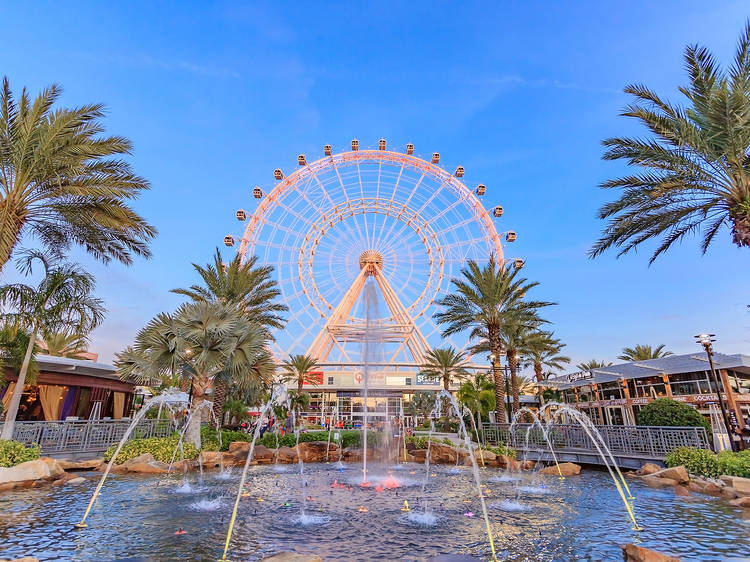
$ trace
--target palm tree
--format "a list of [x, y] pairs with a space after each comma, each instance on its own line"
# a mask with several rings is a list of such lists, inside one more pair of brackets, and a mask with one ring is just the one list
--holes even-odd
[[317, 360], [309, 355], [296, 354], [298, 355], [290, 355], [288, 359], [284, 360], [281, 365], [282, 370], [281, 379], [284, 383], [296, 385], [296, 395], [300, 397], [303, 393], [303, 384], [318, 385], [318, 376], [312, 374], [318, 365]]
[[661, 358], [673, 355], [672, 351], [664, 350], [665, 345], [661, 344], [652, 349], [651, 345], [645, 345], [637, 344], [634, 348], [626, 347], [623, 350], [622, 354], [617, 358], [626, 361], [637, 361]]
[[22, 236], [32, 235], [52, 254], [58, 255], [73, 244], [79, 245], [96, 258], [105, 262], [115, 259], [130, 265], [134, 255], [151, 256], [147, 244], [158, 232], [124, 203], [137, 198], [142, 190], [149, 189], [149, 182], [135, 174], [121, 156], [132, 151], [131, 141], [119, 136], [101, 137], [103, 105], [91, 104], [76, 108], [52, 108], [62, 92], [57, 84], [46, 88], [32, 101], [27, 90], [23, 88], [19, 101], [15, 101], [6, 76], [0, 94], [0, 271], [5, 266]]
[[[0, 327], [0, 388], [6, 385], [6, 369], [9, 369], [17, 375], [23, 364], [30, 339], [29, 334], [15, 324], [5, 322]], [[38, 373], [38, 364], [34, 358], [39, 351], [38, 346], [35, 346], [32, 352], [32, 358], [29, 364], [26, 375], [26, 383], [33, 384]], [[2, 402], [0, 402], [0, 419], [2, 416]]]
[[601, 237], [589, 252], [593, 258], [613, 246], [621, 248], [619, 255], [625, 254], [647, 240], [660, 239], [650, 263], [687, 234], [700, 232], [702, 236], [701, 248], [704, 253], [722, 227], [731, 226], [734, 244], [741, 247], [750, 246], [750, 121], [750, 21], [740, 37], [733, 65], [725, 70], [718, 67], [707, 48], [691, 45], [684, 50], [690, 85], [679, 89], [689, 102], [683, 107], [662, 100], [655, 92], [640, 84], [629, 85], [624, 90], [635, 97], [635, 102], [626, 107], [623, 115], [637, 119], [653, 134], [651, 138], [611, 138], [603, 141], [608, 150], [603, 159], [625, 161], [641, 168], [641, 172], [604, 182], [600, 187], [622, 189], [620, 199], [602, 206], [599, 218], [610, 219]]
[[[444, 349], [434, 348], [428, 351], [424, 358], [424, 362], [420, 369], [420, 374], [429, 379], [435, 380], [443, 385], [444, 390], [450, 392], [450, 385], [452, 381], [460, 381], [470, 377], [467, 367], [466, 353], [458, 351], [454, 348], [450, 346]], [[445, 413], [444, 430], [449, 431], [450, 403], [444, 403]]]
[[233, 379], [253, 376], [253, 368], [259, 356], [264, 353], [265, 334], [263, 329], [248, 320], [244, 313], [234, 306], [213, 301], [182, 304], [174, 314], [161, 313], [149, 322], [137, 335], [133, 346], [116, 355], [115, 365], [121, 378], [134, 380], [142, 385], [157, 380], [169, 379], [178, 375], [190, 381], [192, 390], [191, 410], [193, 414], [186, 429], [185, 438], [199, 448], [201, 416], [196, 414], [201, 408], [213, 379], [228, 373]]
[[288, 311], [288, 307], [277, 300], [281, 293], [276, 282], [272, 276], [274, 267], [270, 266], [257, 266], [258, 256], [252, 256], [243, 263], [239, 253], [228, 264], [224, 263], [218, 247], [214, 256], [214, 263], [203, 266], [192, 264], [203, 280], [204, 286], [194, 285], [186, 289], [180, 288], [171, 290], [174, 293], [184, 295], [195, 301], [205, 301], [218, 300], [226, 304], [240, 305], [251, 319], [266, 328], [282, 329], [286, 321], [281, 314]]
[[600, 361], [593, 359], [588, 361], [577, 364], [576, 367], [581, 371], [589, 371], [600, 368], [601, 368], [613, 365], [609, 362]]
[[[524, 300], [525, 292], [539, 284], [523, 278], [516, 278], [520, 269], [509, 266], [499, 266], [492, 254], [488, 262], [483, 268], [471, 259], [462, 270], [462, 278], [451, 280], [456, 292], [447, 295], [436, 303], [444, 309], [434, 315], [436, 323], [448, 325], [443, 332], [444, 337], [470, 329], [470, 338], [486, 338], [489, 349], [497, 359], [503, 354], [501, 330], [504, 325], [510, 322], [525, 321], [534, 316], [537, 309], [550, 303]], [[505, 424], [503, 374], [498, 360], [493, 362], [493, 377], [495, 384], [497, 420]]]
[[495, 390], [494, 385], [483, 373], [475, 376], [473, 381], [469, 380], [462, 384], [457, 393], [458, 401], [466, 407], [476, 416], [476, 424], [473, 415], [470, 417], [474, 432], [478, 440], [480, 439], [478, 427], [481, 427], [481, 417], [487, 415], [490, 411], [495, 409]]
[[565, 345], [561, 343], [558, 339], [554, 338], [552, 332], [540, 330], [531, 335], [527, 343], [527, 357], [532, 363], [537, 383], [537, 391], [540, 404], [540, 408], [544, 403], [544, 399], [543, 390], [541, 384], [543, 380], [543, 373], [544, 369], [562, 370], [566, 364], [570, 363], [570, 358], [559, 353]]
[[45, 331], [42, 335], [42, 340], [40, 344], [41, 349], [48, 355], [58, 357], [64, 357], [74, 359], [88, 359], [85, 355], [88, 343], [87, 338], [81, 335], [64, 331]]
[[436, 396], [434, 392], [426, 391], [418, 391], [413, 394], [411, 401], [407, 405], [405, 409], [406, 413], [413, 416], [415, 418], [420, 417], [427, 418], [435, 408]]
[[[203, 281], [203, 285], [193, 285], [189, 288], [172, 289], [173, 293], [187, 296], [195, 302], [204, 302], [216, 300], [225, 304], [236, 305], [243, 309], [250, 320], [262, 326], [270, 337], [270, 329], [275, 328], [282, 328], [285, 322], [281, 314], [289, 310], [287, 306], [277, 301], [280, 294], [277, 283], [272, 276], [273, 266], [257, 266], [257, 257], [253, 256], [243, 263], [241, 254], [237, 254], [228, 264], [224, 263], [220, 252], [217, 247], [213, 264], [209, 263], [205, 266], [193, 265]], [[212, 392], [214, 415], [219, 420], [223, 418], [223, 406], [231, 376], [226, 374], [214, 378]]]
[[44, 270], [44, 276], [36, 287], [20, 284], [13, 284], [0, 287], [0, 305], [13, 311], [4, 314], [4, 321], [21, 327], [28, 335], [28, 342], [8, 410], [0, 439], [12, 439], [16, 417], [28, 371], [31, 363], [37, 340], [41, 332], [62, 331], [67, 330], [78, 333], [88, 333], [101, 323], [105, 314], [101, 300], [92, 296], [95, 286], [94, 278], [76, 265], [63, 262], [57, 263], [49, 260], [39, 252], [26, 252], [19, 262], [19, 269], [22, 273], [33, 274], [33, 262], [40, 261]]

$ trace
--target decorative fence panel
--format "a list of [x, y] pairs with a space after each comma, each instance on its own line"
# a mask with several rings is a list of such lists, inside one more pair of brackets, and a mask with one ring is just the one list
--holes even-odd
[[[15, 424], [13, 438], [27, 445], [38, 444], [41, 448], [43, 454], [50, 454], [86, 452], [102, 452], [122, 439], [133, 421], [127, 420], [91, 420], [69, 421], [20, 421]], [[168, 420], [160, 419], [142, 419], [131, 433], [131, 438], [166, 437], [174, 431], [174, 425]]]
[[[708, 435], [703, 427], [668, 427], [599, 425], [594, 427], [613, 455], [662, 459], [675, 448], [683, 446], [709, 449]], [[584, 451], [597, 452], [595, 442], [581, 425], [555, 425], [550, 428], [546, 439], [542, 429], [526, 424], [518, 424], [512, 427], [508, 424], [499, 424], [483, 423], [483, 442], [492, 445], [503, 443], [522, 450], [548, 450], [550, 445], [555, 451]]]

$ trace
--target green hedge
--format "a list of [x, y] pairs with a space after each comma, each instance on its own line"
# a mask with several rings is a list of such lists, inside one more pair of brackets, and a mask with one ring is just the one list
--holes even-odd
[[201, 449], [205, 451], [227, 451], [229, 447], [230, 443], [240, 441], [251, 442], [253, 435], [244, 432], [225, 429], [221, 429], [221, 448], [219, 445], [219, 435], [215, 428], [209, 427], [201, 427]]
[[718, 455], [708, 450], [690, 447], [681, 447], [673, 450], [666, 458], [665, 462], [668, 467], [684, 466], [689, 473], [714, 478], [724, 475], [750, 477], [750, 449], [736, 453], [731, 451], [722, 451]]
[[455, 444], [451, 440], [447, 438], [439, 439], [435, 438], [429, 439], [428, 436], [406, 436], [406, 443], [407, 445], [411, 444], [414, 445], [416, 449], [426, 449], [429, 440], [433, 445], [436, 444], [447, 445], [455, 447]]
[[711, 427], [709, 421], [693, 407], [681, 402], [667, 398], [659, 398], [644, 406], [640, 410], [637, 417], [638, 425], [650, 426], [693, 427], [704, 427], [710, 437], [711, 434]]
[[[125, 443], [114, 464], [121, 464], [131, 459], [147, 453], [153, 455], [154, 459], [162, 462], [169, 463], [172, 459], [179, 460], [183, 458], [178, 446], [179, 439], [179, 435], [176, 433], [170, 436], [161, 438], [155, 437], [144, 439], [133, 439]], [[198, 449], [191, 443], [183, 441], [182, 445], [185, 459], [196, 459], [199, 453]], [[117, 446], [117, 443], [106, 450], [104, 457], [106, 461], [110, 460]], [[175, 456], [175, 449], [177, 452]]]
[[0, 467], [9, 468], [21, 463], [40, 458], [41, 451], [37, 444], [27, 447], [22, 443], [12, 440], [0, 440]]
[[505, 446], [505, 445], [500, 444], [496, 447], [486, 446], [482, 448], [498, 455], [503, 455], [515, 459], [517, 454], [516, 450], [514, 448]]
[[[362, 441], [362, 431], [358, 430], [334, 430], [331, 434], [331, 442], [339, 443], [333, 438], [337, 432], [340, 434], [341, 445], [343, 448], [356, 447], [361, 447]], [[300, 433], [299, 442], [327, 441], [329, 436], [329, 431], [315, 431], [311, 432]], [[276, 448], [277, 444], [277, 435], [274, 433], [267, 433], [257, 442], [269, 448]], [[368, 433], [368, 447], [374, 447], [380, 445], [384, 437], [384, 433], [372, 431]], [[296, 443], [296, 438], [294, 433], [288, 433], [282, 437], [278, 436], [279, 446], [294, 447]]]

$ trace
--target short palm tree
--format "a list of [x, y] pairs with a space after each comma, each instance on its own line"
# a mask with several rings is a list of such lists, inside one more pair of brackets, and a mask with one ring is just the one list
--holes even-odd
[[[191, 410], [194, 414], [200, 410], [206, 399], [207, 391], [215, 377], [229, 374], [233, 379], [253, 376], [253, 367], [259, 356], [265, 352], [265, 334], [263, 329], [248, 320], [244, 313], [234, 306], [213, 301], [182, 304], [174, 314], [161, 313], [149, 322], [137, 335], [133, 346], [116, 355], [115, 365], [121, 378], [135, 381], [141, 384], [149, 384], [156, 380], [171, 380], [177, 375], [191, 382]], [[187, 440], [200, 449], [200, 415], [192, 415], [185, 434]]]
[[[18, 324], [5, 322], [0, 327], [0, 388], [6, 385], [6, 369], [17, 375], [23, 364], [30, 339], [29, 334], [18, 326]], [[39, 350], [38, 346], [35, 346], [32, 352], [32, 357], [28, 366], [26, 376], [26, 383], [32, 384], [38, 372], [38, 366], [35, 357]]]
[[296, 395], [300, 397], [303, 393], [303, 384], [318, 385], [318, 379], [317, 375], [313, 373], [318, 365], [317, 360], [309, 355], [296, 354], [298, 355], [291, 355], [281, 363], [282, 372], [281, 379], [284, 383], [296, 385]]
[[576, 367], [581, 371], [588, 371], [599, 368], [607, 367], [612, 365], [612, 362], [607, 362], [601, 361], [594, 359], [588, 361], [577, 364]]
[[63, 357], [74, 359], [86, 359], [85, 353], [88, 345], [88, 341], [86, 337], [79, 334], [72, 333], [65, 331], [45, 331], [42, 335], [42, 339], [40, 346], [48, 356]]
[[[283, 313], [289, 309], [277, 300], [280, 295], [278, 285], [272, 276], [273, 266], [257, 266], [257, 257], [253, 256], [243, 263], [239, 253], [228, 264], [224, 263], [218, 247], [214, 256], [214, 262], [203, 266], [192, 264], [203, 281], [203, 285], [193, 285], [187, 289], [181, 288], [175, 289], [171, 292], [189, 297], [195, 302], [204, 302], [216, 300], [222, 303], [239, 306], [251, 321], [266, 329], [269, 338], [271, 328], [282, 328], [284, 324]], [[223, 405], [232, 376], [227, 375], [215, 377], [212, 390], [213, 406], [216, 419], [223, 419]]]
[[[484, 268], [471, 259], [461, 271], [462, 277], [451, 281], [455, 292], [448, 294], [436, 303], [443, 309], [434, 315], [436, 323], [447, 325], [442, 334], [445, 336], [469, 330], [469, 338], [485, 338], [490, 352], [497, 358], [504, 354], [501, 331], [504, 324], [513, 321], [522, 321], [534, 316], [537, 309], [550, 303], [538, 301], [525, 301], [524, 297], [528, 290], [539, 284], [518, 276], [520, 269], [509, 266], [499, 266], [493, 254]], [[493, 377], [495, 384], [497, 418], [502, 424], [506, 422], [503, 376], [499, 360], [493, 361]]]
[[637, 344], [634, 348], [626, 347], [623, 350], [622, 354], [617, 358], [626, 361], [637, 361], [661, 358], [673, 355], [672, 351], [665, 350], [665, 345], [661, 344], [653, 348], [649, 345]]
[[149, 182], [135, 174], [122, 156], [132, 151], [131, 141], [119, 136], [101, 137], [103, 108], [102, 104], [91, 104], [76, 108], [52, 108], [62, 92], [57, 84], [46, 88], [32, 101], [25, 88], [17, 102], [5, 77], [0, 92], [0, 271], [5, 266], [22, 236], [33, 235], [47, 250], [59, 254], [74, 244], [79, 245], [96, 258], [106, 262], [114, 258], [126, 264], [132, 263], [133, 255], [151, 256], [147, 244], [156, 234], [156, 230], [130, 208], [125, 202], [137, 198], [140, 192], [149, 188]]
[[540, 408], [544, 403], [543, 390], [541, 384], [543, 380], [543, 374], [545, 369], [561, 370], [570, 362], [570, 358], [560, 354], [564, 345], [558, 339], [554, 338], [552, 332], [539, 330], [530, 336], [527, 342], [527, 359], [532, 363], [537, 383], [537, 391], [540, 404]]
[[672, 105], [642, 84], [627, 85], [625, 92], [635, 96], [635, 102], [625, 108], [623, 115], [637, 119], [653, 134], [650, 138], [611, 138], [604, 141], [607, 151], [603, 157], [608, 160], [623, 160], [641, 168], [640, 172], [604, 182], [600, 187], [623, 190], [620, 198], [603, 206], [599, 212], [600, 218], [610, 219], [603, 234], [590, 251], [592, 258], [612, 247], [620, 248], [619, 256], [650, 240], [659, 240], [650, 262], [687, 234], [702, 233], [701, 249], [704, 253], [723, 227], [730, 226], [734, 244], [741, 247], [750, 246], [750, 72], [750, 21], [741, 35], [732, 67], [722, 71], [706, 48], [692, 45], [685, 49], [685, 60], [690, 83], [679, 91], [688, 99], [685, 106]]
[[414, 393], [411, 400], [407, 404], [405, 410], [406, 413], [414, 417], [415, 419], [419, 417], [426, 418], [431, 414], [435, 406], [436, 396], [434, 392], [426, 391], [419, 391]]
[[[461, 385], [457, 393], [458, 401], [472, 412], [471, 421], [477, 439], [480, 439], [478, 428], [481, 427], [481, 417], [487, 415], [490, 411], [495, 409], [495, 390], [494, 385], [485, 375], [481, 374], [475, 376], [473, 380], [468, 380]], [[476, 424], [474, 420], [474, 414], [476, 417]]]
[[[465, 352], [460, 352], [450, 346], [444, 349], [438, 348], [430, 349], [426, 354], [420, 369], [420, 374], [426, 378], [440, 383], [446, 391], [450, 392], [450, 383], [456, 381], [461, 381], [469, 377], [470, 375], [467, 369], [468, 364]], [[444, 403], [445, 414], [444, 429], [448, 432], [451, 403]]]
[[104, 317], [104, 308], [101, 300], [92, 296], [95, 286], [94, 277], [76, 265], [63, 262], [55, 262], [38, 252], [26, 252], [19, 262], [19, 270], [31, 275], [34, 262], [38, 261], [43, 265], [44, 275], [36, 288], [23, 284], [13, 284], [0, 287], [0, 305], [9, 312], [3, 314], [3, 320], [7, 323], [21, 327], [28, 335], [28, 342], [5, 420], [0, 439], [12, 439], [15, 422], [26, 378], [38, 338], [44, 332], [69, 330], [78, 333], [88, 333], [101, 323]]

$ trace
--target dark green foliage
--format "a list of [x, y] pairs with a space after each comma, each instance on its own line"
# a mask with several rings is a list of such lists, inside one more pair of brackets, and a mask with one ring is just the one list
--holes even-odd
[[684, 403], [667, 398], [659, 398], [643, 407], [638, 413], [638, 425], [653, 426], [694, 427], [704, 427], [709, 435], [711, 431], [710, 423], [694, 408]]
[[750, 477], [750, 449], [736, 453], [731, 451], [722, 451], [718, 455], [709, 450], [690, 447], [680, 447], [672, 451], [666, 458], [665, 462], [668, 467], [684, 466], [689, 473], [709, 477], [716, 478], [722, 475], [727, 475], [745, 477]]
[[[344, 448], [352, 447], [356, 448], [361, 447], [362, 441], [362, 431], [356, 430], [335, 430], [331, 435], [331, 442], [339, 444], [334, 438], [335, 434], [338, 432], [340, 436], [340, 446]], [[299, 442], [328, 441], [329, 431], [314, 431], [310, 432], [300, 433]], [[277, 436], [273, 433], [267, 433], [258, 442], [269, 448], [276, 448], [277, 444]], [[292, 433], [287, 433], [284, 437], [278, 436], [279, 446], [294, 447], [296, 444], [296, 436]], [[368, 446], [373, 447], [378, 446], [382, 441], [384, 434], [379, 432], [368, 432]]]
[[229, 447], [230, 443], [240, 441], [251, 442], [253, 435], [239, 431], [235, 431], [226, 429], [221, 429], [221, 445], [220, 445], [218, 432], [212, 427], [205, 426], [201, 428], [201, 450], [208, 451], [227, 451]]
[[12, 440], [0, 440], [0, 467], [8, 468], [27, 461], [38, 459], [40, 456], [40, 449], [37, 444], [27, 447], [22, 443]]

